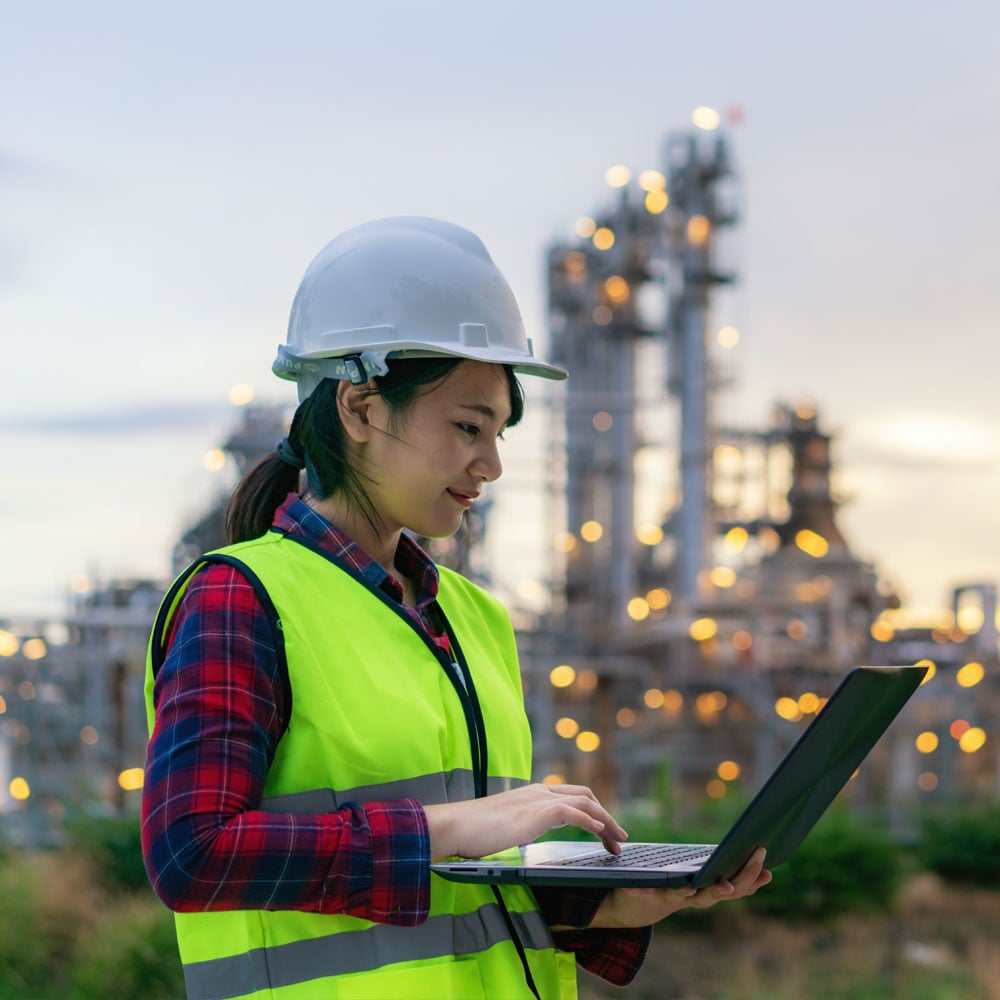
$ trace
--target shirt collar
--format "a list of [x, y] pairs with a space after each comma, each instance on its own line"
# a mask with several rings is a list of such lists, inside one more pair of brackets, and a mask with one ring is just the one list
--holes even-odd
[[[286, 535], [310, 541], [330, 556], [335, 563], [354, 570], [374, 589], [380, 589], [401, 604], [403, 599], [402, 583], [393, 575], [389, 573], [364, 549], [341, 530], [303, 501], [298, 494], [291, 493], [274, 514], [273, 527]], [[438, 589], [438, 573], [435, 564], [414, 539], [405, 533], [400, 536], [395, 559], [404, 576], [413, 581], [417, 589], [416, 607], [420, 609], [436, 600]]]

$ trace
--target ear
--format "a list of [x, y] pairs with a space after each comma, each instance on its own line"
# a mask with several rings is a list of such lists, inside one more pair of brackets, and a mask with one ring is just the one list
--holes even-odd
[[372, 402], [379, 397], [370, 393], [374, 387], [371, 382], [358, 386], [347, 380], [339, 380], [337, 390], [337, 397], [338, 414], [345, 431], [349, 438], [358, 443], [364, 443], [370, 440], [373, 429], [370, 421], [372, 410]]

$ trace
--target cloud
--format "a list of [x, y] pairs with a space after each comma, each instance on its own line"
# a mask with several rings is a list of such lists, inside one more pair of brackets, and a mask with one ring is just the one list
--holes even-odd
[[230, 413], [233, 407], [224, 403], [164, 402], [101, 410], [91, 410], [75, 413], [30, 415], [13, 419], [0, 417], [0, 431], [43, 435], [128, 436], [156, 431], [179, 431], [205, 427]]
[[982, 460], [966, 455], [924, 455], [903, 452], [890, 447], [868, 446], [862, 444], [851, 447], [849, 453], [842, 459], [841, 464], [849, 464], [856, 467], [873, 467], [900, 472], [912, 471], [916, 472], [937, 471], [945, 469], [980, 469]]
[[853, 464], [877, 465], [902, 470], [981, 468], [986, 463], [995, 464], [1000, 456], [1000, 433], [995, 426], [971, 417], [955, 414], [909, 411], [855, 421], [845, 436], [845, 450]]

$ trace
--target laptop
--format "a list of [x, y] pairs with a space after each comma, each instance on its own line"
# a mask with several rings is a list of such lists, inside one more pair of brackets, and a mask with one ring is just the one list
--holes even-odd
[[621, 855], [612, 855], [599, 843], [552, 841], [526, 845], [478, 860], [447, 860], [430, 865], [433, 872], [451, 881], [496, 884], [515, 882], [541, 886], [640, 887], [702, 887], [737, 875], [759, 845], [767, 849], [766, 867], [773, 870], [791, 855], [850, 778], [925, 677], [928, 666], [859, 666], [848, 673], [830, 699], [718, 844], [675, 844], [625, 843]]

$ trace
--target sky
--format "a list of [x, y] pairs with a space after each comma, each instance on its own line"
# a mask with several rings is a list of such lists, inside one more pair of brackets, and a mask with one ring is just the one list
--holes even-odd
[[[222, 488], [201, 461], [235, 423], [229, 388], [250, 383], [261, 401], [292, 401], [294, 391], [268, 371], [299, 279], [314, 254], [339, 231], [371, 218], [399, 214], [439, 215], [481, 235], [516, 292], [529, 330], [545, 351], [545, 248], [571, 238], [574, 221], [611, 203], [603, 173], [612, 164], [663, 169], [663, 141], [700, 105], [743, 111], [728, 132], [739, 177], [741, 221], [733, 236], [739, 276], [733, 299], [741, 339], [729, 362], [736, 381], [719, 405], [726, 422], [763, 428], [775, 402], [812, 401], [834, 439], [843, 532], [856, 555], [873, 563], [914, 606], [938, 608], [956, 584], [1000, 581], [1000, 412], [996, 238], [1000, 230], [1000, 7], [985, 0], [938, 5], [850, 0], [828, 8], [782, 0], [694, 5], [669, 2], [364, 2], [76, 4], [44, 1], [0, 6], [0, 331], [8, 360], [0, 375], [0, 616], [59, 613], [74, 577], [164, 576], [175, 537]], [[498, 488], [495, 536], [512, 559], [502, 584], [513, 591], [547, 545], [540, 527], [526, 527], [522, 511], [541, 504], [539, 436], [528, 423], [506, 446], [506, 492]]]

